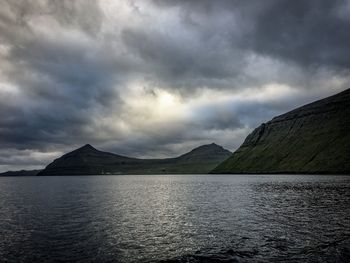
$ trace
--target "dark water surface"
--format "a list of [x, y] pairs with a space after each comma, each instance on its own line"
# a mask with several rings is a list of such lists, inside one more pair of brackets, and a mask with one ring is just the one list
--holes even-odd
[[129, 176], [19, 177], [0, 177], [0, 262], [155, 262], [163, 260], [170, 262], [345, 262], [349, 261], [350, 223], [350, 176], [280, 175], [170, 175], [138, 176]]

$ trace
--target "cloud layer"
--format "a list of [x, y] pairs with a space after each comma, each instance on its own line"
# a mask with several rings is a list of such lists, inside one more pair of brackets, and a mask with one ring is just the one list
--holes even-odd
[[345, 89], [349, 87], [350, 49], [350, 1], [295, 1], [279, 0], [255, 1], [188, 1], [182, 0], [126, 1], [60, 0], [18, 1], [0, 0], [0, 151], [0, 171], [11, 169], [41, 167], [64, 152], [86, 143], [90, 143], [102, 149], [139, 157], [161, 157], [177, 155], [205, 143], [215, 142], [233, 150], [239, 146], [247, 134], [258, 124], [295, 107]]

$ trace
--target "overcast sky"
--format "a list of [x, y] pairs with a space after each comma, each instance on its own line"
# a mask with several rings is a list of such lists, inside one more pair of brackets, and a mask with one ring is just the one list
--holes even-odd
[[202, 144], [214, 142], [232, 150], [236, 149], [253, 128], [277, 115], [304, 104], [349, 88], [350, 48], [350, 1], [322, 0], [266, 0], [262, 1], [208, 0], [134, 0], [73, 1], [69, 0], [0, 0], [0, 170], [40, 168], [65, 152], [88, 143], [99, 149], [136, 157], [163, 157], [176, 156]]

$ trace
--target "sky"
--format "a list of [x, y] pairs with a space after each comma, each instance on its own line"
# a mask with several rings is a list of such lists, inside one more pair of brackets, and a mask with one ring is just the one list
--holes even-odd
[[259, 124], [294, 108], [349, 88], [350, 78], [350, 0], [266, 0], [262, 1], [210, 0], [98, 0], [0, 0], [0, 171], [41, 168], [64, 153], [88, 143], [99, 149], [133, 157], [158, 158], [177, 156], [200, 145], [214, 142], [232, 151], [238, 148], [248, 134]]

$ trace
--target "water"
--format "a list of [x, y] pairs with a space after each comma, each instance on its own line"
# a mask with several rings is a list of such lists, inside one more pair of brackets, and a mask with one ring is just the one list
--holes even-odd
[[350, 176], [278, 175], [170, 175], [136, 176], [16, 177], [0, 177], [0, 261], [5, 262], [211, 262], [344, 262], [349, 261], [350, 223]]

